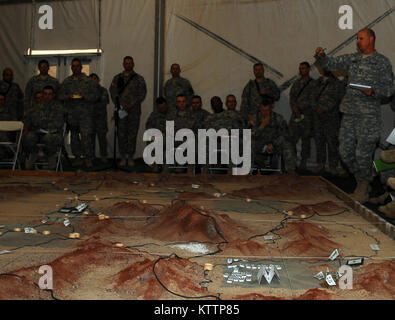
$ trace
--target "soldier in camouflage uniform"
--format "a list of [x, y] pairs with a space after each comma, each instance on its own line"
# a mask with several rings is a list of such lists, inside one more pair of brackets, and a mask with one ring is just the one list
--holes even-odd
[[167, 101], [170, 115], [174, 115], [177, 111], [176, 104], [176, 97], [181, 94], [185, 95], [187, 99], [188, 109], [191, 104], [194, 91], [189, 80], [184, 78], [180, 76], [181, 70], [180, 65], [175, 63], [171, 66], [170, 71], [173, 77], [166, 81], [164, 88], [164, 94]]
[[316, 144], [317, 158], [317, 165], [316, 172], [320, 172], [325, 170], [325, 165], [327, 157], [327, 147], [328, 145], [329, 165], [330, 172], [335, 175], [341, 172], [338, 168], [340, 157], [338, 149], [339, 145], [338, 140], [338, 135], [340, 124], [340, 118], [339, 105], [344, 95], [345, 91], [342, 82], [335, 77], [332, 73], [327, 70], [323, 70], [325, 75], [314, 81], [314, 86], [311, 97], [312, 101], [311, 104], [314, 109], [313, 121], [314, 125], [314, 136]]
[[20, 121], [23, 119], [23, 94], [18, 84], [13, 82], [13, 71], [10, 67], [3, 70], [3, 79], [0, 83], [0, 90], [6, 97], [6, 102], [9, 112], [11, 112], [11, 120]]
[[202, 100], [200, 96], [196, 95], [192, 97], [192, 108], [191, 113], [195, 123], [196, 127], [195, 128], [194, 127], [195, 133], [198, 129], [203, 128], [203, 124], [206, 118], [210, 113], [206, 110], [202, 108]]
[[[156, 107], [150, 115], [147, 120], [146, 125], [146, 130], [151, 129], [158, 129], [162, 133], [163, 139], [163, 152], [164, 156], [166, 148], [165, 146], [166, 136], [166, 122], [169, 116], [168, 113], [168, 107], [166, 99], [162, 97], [158, 97], [156, 100]], [[158, 164], [153, 164], [150, 169], [154, 172], [159, 172], [160, 168]], [[150, 142], [146, 143], [149, 144]]]
[[313, 108], [311, 104], [311, 94], [314, 87], [314, 81], [310, 76], [310, 64], [307, 62], [302, 62], [299, 66], [299, 72], [301, 77], [292, 85], [290, 92], [290, 105], [292, 112], [289, 124], [290, 138], [294, 148], [295, 153], [296, 155], [296, 146], [300, 138], [302, 140], [301, 159], [299, 167], [300, 170], [306, 170], [307, 161], [310, 157], [311, 149], [311, 140], [313, 125]]
[[260, 112], [257, 123], [252, 130], [252, 140], [253, 163], [261, 167], [265, 167], [265, 154], [269, 154], [278, 153], [282, 155], [285, 166], [285, 170], [289, 173], [294, 173], [296, 166], [296, 159], [293, 147], [289, 140], [289, 133], [286, 121], [281, 115], [273, 111], [274, 105], [274, 101], [269, 95], [263, 95], [261, 98]]
[[33, 165], [37, 160], [39, 151], [37, 145], [39, 143], [45, 144], [44, 153], [48, 159], [49, 167], [50, 171], [56, 169], [57, 153], [63, 141], [64, 115], [63, 104], [59, 101], [55, 99], [55, 94], [53, 88], [50, 86], [46, 86], [43, 91], [43, 101], [39, 104], [36, 107], [25, 120], [25, 129], [23, 141], [23, 148], [26, 154], [25, 168], [28, 170], [32, 169]]
[[28, 82], [25, 88], [24, 99], [24, 111], [28, 110], [31, 108], [35, 93], [42, 92], [44, 87], [49, 86], [53, 86], [56, 95], [58, 93], [59, 85], [59, 81], [48, 74], [49, 68], [49, 62], [46, 60], [39, 60], [38, 67], [40, 74], [32, 77]]
[[241, 110], [242, 115], [246, 117], [253, 127], [256, 123], [257, 117], [259, 110], [261, 95], [266, 94], [272, 97], [277, 102], [280, 98], [280, 91], [275, 82], [269, 78], [265, 78], [264, 73], [265, 72], [263, 64], [259, 63], [256, 63], [253, 68], [255, 79], [248, 82], [243, 91], [242, 96]]
[[242, 113], [236, 110], [237, 102], [236, 98], [233, 94], [229, 94], [226, 98], [226, 100], [225, 104], [227, 108], [228, 111], [230, 111], [230, 114], [233, 114], [238, 124], [236, 129], [244, 129], [248, 128], [249, 124], [248, 123], [248, 119], [241, 114]]
[[355, 177], [357, 181], [357, 186], [352, 196], [357, 201], [363, 203], [369, 199], [370, 185], [372, 178], [372, 161], [376, 146], [379, 140], [382, 126], [380, 100], [393, 94], [393, 78], [392, 65], [387, 58], [375, 50], [375, 33], [370, 29], [362, 29], [357, 36], [357, 44], [359, 52], [348, 55], [331, 58], [327, 57], [322, 48], [316, 48], [316, 54], [321, 66], [330, 70], [347, 70], [349, 77], [349, 84], [355, 84], [369, 86], [369, 89], [356, 89], [349, 85], [344, 98], [340, 106], [340, 110], [343, 114], [339, 136], [341, 158]]
[[[238, 115], [235, 112], [223, 109], [223, 105], [222, 101], [220, 97], [215, 96], [211, 98], [211, 105], [213, 112], [212, 114], [208, 115], [204, 122], [204, 127], [206, 130], [213, 129], [217, 132], [222, 129], [226, 129], [228, 133], [227, 134], [230, 138], [228, 143], [231, 144], [231, 129], [239, 129], [240, 124]], [[209, 164], [209, 154], [210, 150], [208, 148], [206, 156], [206, 164], [203, 170], [207, 173], [208, 168], [214, 166]], [[222, 153], [217, 153], [217, 167], [221, 167], [221, 157]], [[217, 142], [217, 148], [221, 151], [221, 139], [222, 138], [218, 137]], [[228, 169], [229, 169], [234, 166], [231, 162], [231, 154], [225, 156], [229, 158], [229, 165]], [[239, 135], [240, 139], [239, 141], [242, 140], [242, 135]], [[206, 146], [208, 146], [208, 140], [207, 138]], [[228, 170], [229, 174], [232, 170]]]
[[[170, 115], [171, 119], [170, 120], [174, 121], [174, 133], [176, 134], [178, 130], [185, 129], [189, 129], [195, 132], [196, 124], [195, 120], [192, 115], [192, 111], [188, 108], [188, 104], [187, 97], [183, 94], [181, 94], [176, 97], [176, 106], [177, 110], [174, 115]], [[175, 150], [184, 142], [176, 141], [175, 140], [174, 144]], [[193, 173], [194, 164], [189, 164], [188, 169], [189, 173]], [[178, 170], [182, 172], [182, 169]]]
[[92, 160], [94, 156], [92, 147], [93, 143], [92, 139], [94, 103], [100, 98], [100, 93], [97, 84], [82, 71], [82, 63], [78, 58], [72, 60], [71, 68], [73, 74], [64, 80], [59, 90], [58, 98], [65, 103], [66, 118], [71, 132], [71, 146], [72, 152], [75, 157], [74, 165], [79, 167], [82, 163], [81, 155], [85, 157], [85, 166], [92, 169]]
[[96, 136], [97, 135], [99, 143], [101, 159], [105, 164], [107, 161], [107, 139], [106, 135], [108, 130], [107, 121], [107, 106], [109, 102], [109, 96], [106, 88], [102, 87], [100, 84], [100, 79], [97, 74], [93, 73], [90, 76], [96, 83], [98, 85], [98, 89], [100, 93], [100, 97], [98, 101], [96, 101], [94, 105], [93, 120], [93, 131], [92, 136], [93, 146], [93, 154], [95, 154]]
[[145, 99], [147, 91], [145, 80], [142, 76], [134, 72], [134, 61], [132, 57], [128, 56], [124, 58], [123, 63], [124, 71], [114, 77], [110, 88], [110, 92], [112, 100], [117, 107], [118, 103], [120, 107], [118, 126], [118, 143], [121, 156], [120, 166], [134, 166], [134, 162], [133, 159], [136, 148], [136, 143], [140, 121], [141, 111], [141, 104]]

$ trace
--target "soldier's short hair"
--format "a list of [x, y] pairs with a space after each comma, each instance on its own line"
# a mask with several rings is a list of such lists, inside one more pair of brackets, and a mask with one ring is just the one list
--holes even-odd
[[54, 86], [48, 85], [44, 87], [43, 90], [43, 91], [46, 90], [51, 90], [53, 93], [55, 91], [53, 87]]
[[175, 97], [177, 98], [181, 97], [185, 97], [186, 99], [186, 95], [184, 94], [179, 94]]
[[167, 103], [167, 100], [163, 97], [161, 96], [155, 99], [157, 100], [155, 101], [157, 105], [165, 103]]
[[259, 62], [254, 64], [254, 68], [258, 66], [262, 66], [263, 68], [263, 64]]
[[266, 94], [265, 95], [261, 95], [261, 105], [266, 106], [271, 105], [275, 102], [274, 101], [273, 97], [270, 96]]
[[91, 78], [95, 77], [94, 76], [98, 78], [99, 80], [100, 78], [96, 73], [92, 73], [88, 76]]
[[303, 62], [302, 63], [301, 61], [300, 66], [304, 65], [308, 68], [310, 68], [311, 67], [309, 63], [310, 62], [305, 61]]
[[48, 60], [44, 59], [43, 59], [38, 62], [38, 67], [39, 69], [41, 65], [45, 63], [46, 64], [49, 66], [49, 64]]
[[202, 101], [202, 100], [201, 96], [197, 95], [193, 95], [192, 99], [199, 99], [200, 101], [201, 103]]
[[375, 38], [373, 39], [376, 40], [376, 36], [374, 31], [372, 29], [368, 28], [365, 30], [367, 31], [367, 35], [370, 37], [371, 37]]
[[125, 56], [123, 60], [123, 61], [127, 60], [131, 60], [134, 61], [133, 57], [129, 56]]
[[77, 61], [77, 63], [78, 61], [81, 66], [82, 64], [82, 63], [81, 59], [77, 58], [74, 58], [71, 63], [73, 64], [73, 63]]
[[231, 94], [228, 94], [226, 98], [227, 99], [231, 97], [235, 98], [236, 99], [235, 95]]

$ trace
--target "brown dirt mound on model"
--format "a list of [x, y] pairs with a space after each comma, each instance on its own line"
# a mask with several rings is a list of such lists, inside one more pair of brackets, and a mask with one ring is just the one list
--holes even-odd
[[165, 241], [186, 241], [209, 242], [229, 242], [241, 238], [246, 238], [253, 233], [247, 227], [243, 226], [225, 214], [219, 214], [203, 210], [195, 206], [179, 201], [161, 210], [159, 217], [149, 220], [148, 224], [144, 229], [144, 233], [148, 236]]
[[[158, 299], [181, 298], [179, 295], [190, 297], [195, 297], [213, 295], [212, 299], [215, 299], [216, 294], [208, 291], [198, 284], [204, 279], [203, 273], [204, 271], [203, 266], [175, 256], [170, 258], [162, 259], [157, 261], [153, 259], [143, 258], [117, 273], [113, 278], [113, 288], [121, 297], [131, 299], [158, 300]], [[165, 288], [176, 294], [168, 292]]]
[[330, 235], [328, 230], [323, 227], [320, 227], [313, 223], [305, 221], [297, 221], [293, 222], [287, 223], [286, 227], [278, 232], [282, 237], [286, 237], [287, 241], [281, 250], [283, 252], [289, 255], [325, 256], [329, 257], [329, 256], [335, 249], [341, 246], [335, 242], [334, 242], [329, 239]]
[[353, 289], [358, 289], [356, 290], [364, 289], [372, 294], [376, 294], [385, 296], [394, 300], [395, 296], [395, 262], [391, 261], [386, 261], [381, 263], [372, 263], [365, 266], [358, 270], [358, 272], [354, 272]]

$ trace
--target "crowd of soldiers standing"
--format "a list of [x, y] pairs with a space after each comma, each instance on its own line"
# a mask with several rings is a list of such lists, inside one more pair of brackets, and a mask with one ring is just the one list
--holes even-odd
[[[171, 77], [164, 85], [164, 96], [156, 98], [156, 104], [146, 123], [146, 129], [155, 128], [166, 134], [166, 121], [174, 121], [174, 130], [188, 128], [196, 133], [198, 129], [252, 129], [252, 162], [260, 168], [268, 154], [281, 154], [286, 172], [294, 174], [297, 167], [302, 171], [307, 169], [307, 161], [311, 156], [311, 139], [315, 139], [316, 151], [316, 172], [323, 172], [328, 158], [330, 172], [335, 175], [346, 175], [343, 165], [357, 179], [357, 187], [354, 193], [355, 198], [363, 203], [368, 197], [372, 175], [372, 158], [380, 137], [381, 127], [381, 116], [380, 101], [394, 94], [392, 66], [388, 59], [375, 50], [375, 33], [369, 29], [363, 29], [357, 34], [358, 53], [328, 59], [321, 47], [315, 53], [321, 75], [317, 80], [310, 77], [311, 66], [307, 61], [299, 64], [299, 77], [292, 85], [289, 96], [291, 115], [288, 124], [283, 116], [274, 111], [276, 102], [280, 99], [281, 91], [274, 81], [265, 77], [264, 64], [258, 63], [253, 66], [254, 78], [247, 83], [242, 94], [240, 111], [236, 110], [237, 102], [234, 94], [227, 95], [224, 109], [222, 99], [216, 95], [210, 99], [212, 114], [202, 107], [202, 98], [195, 93], [189, 80], [181, 77], [181, 66], [175, 62], [170, 69]], [[119, 150], [121, 157], [119, 165], [132, 167], [141, 115], [141, 105], [147, 94], [145, 79], [134, 71], [134, 59], [128, 56], [123, 59], [123, 71], [113, 78], [108, 94], [106, 89], [101, 86], [99, 77], [95, 74], [88, 76], [82, 72], [81, 59], [75, 58], [71, 65], [72, 74], [64, 80], [62, 84], [48, 74], [50, 64], [45, 59], [38, 63], [39, 73], [28, 81], [24, 95], [18, 85], [13, 82], [13, 71], [7, 67], [3, 72], [3, 79], [0, 83], [0, 120], [24, 120], [23, 149], [27, 156], [25, 164], [26, 169], [31, 169], [41, 151], [47, 156], [50, 170], [55, 168], [57, 151], [63, 142], [63, 132], [70, 131], [74, 165], [91, 168], [95, 153], [95, 141], [98, 136], [101, 159], [107, 162], [107, 106], [111, 98], [114, 104]], [[344, 70], [348, 72], [348, 79], [341, 81], [333, 74], [332, 70]], [[355, 90], [349, 83], [365, 83], [372, 85]], [[301, 162], [297, 165], [297, 143], [301, 140]], [[395, 111], [395, 97], [390, 104]], [[161, 169], [154, 165], [151, 169], [156, 172]], [[39, 150], [40, 143], [45, 146], [43, 150]]]

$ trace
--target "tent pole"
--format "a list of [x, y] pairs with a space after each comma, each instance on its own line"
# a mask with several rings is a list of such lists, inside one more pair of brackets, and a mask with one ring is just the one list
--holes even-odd
[[163, 73], [164, 51], [164, 38], [165, 16], [165, 0], [155, 0], [155, 55], [154, 78], [154, 87], [153, 106], [155, 106], [155, 102], [156, 98], [162, 95], [163, 79]]

